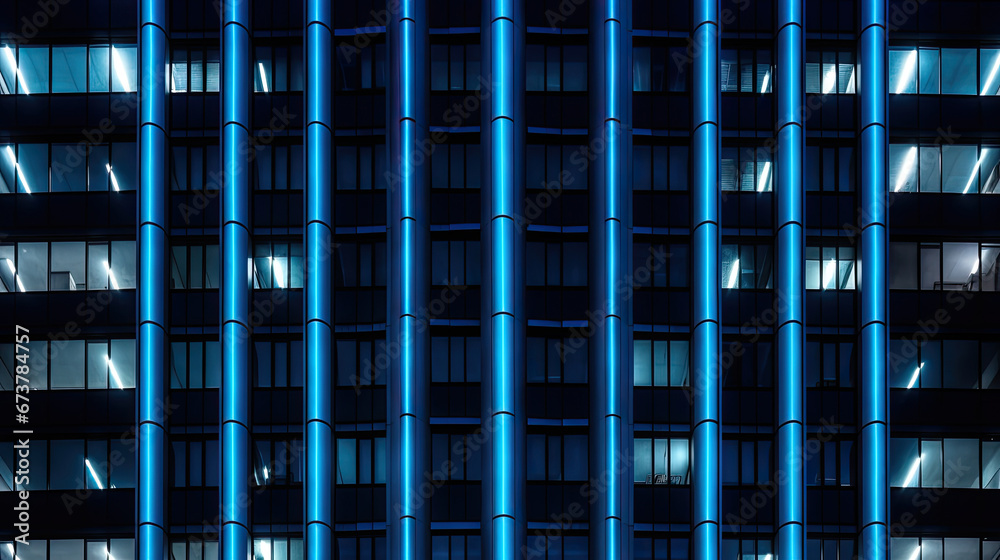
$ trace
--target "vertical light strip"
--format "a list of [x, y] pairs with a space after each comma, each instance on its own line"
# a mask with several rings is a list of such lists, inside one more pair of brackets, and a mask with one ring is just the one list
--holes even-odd
[[166, 368], [167, 244], [167, 194], [166, 190], [167, 118], [166, 77], [168, 44], [166, 0], [141, 0], [140, 5], [139, 50], [139, 147], [140, 153], [138, 211], [139, 266], [138, 273], [138, 356], [137, 423], [138, 435], [137, 550], [139, 560], [162, 560], [167, 555], [165, 473], [166, 455]]
[[888, 457], [887, 312], [887, 150], [887, 5], [886, 0], [860, 0], [859, 76], [861, 185], [860, 198], [861, 260], [864, 272], [860, 276], [861, 317], [860, 321], [861, 373], [860, 396], [861, 400], [860, 423], [860, 495], [861, 507], [859, 555], [868, 560], [885, 560], [888, 556]]
[[591, 369], [594, 373], [591, 384], [591, 473], [606, 485], [607, 490], [598, 494], [591, 510], [590, 557], [611, 560], [632, 559], [632, 479], [628, 461], [632, 454], [633, 437], [631, 408], [632, 382], [631, 303], [617, 287], [627, 284], [631, 270], [631, 80], [631, 0], [601, 0], [591, 3], [590, 38], [591, 146], [607, 146], [594, 161], [590, 228], [592, 289], [590, 300], [595, 319], [592, 323]]
[[777, 20], [775, 91], [777, 95], [777, 145], [775, 163], [777, 258], [776, 308], [778, 312], [777, 337], [778, 365], [777, 370], [777, 438], [776, 471], [787, 475], [778, 478], [776, 551], [778, 558], [800, 560], [805, 558], [805, 480], [803, 468], [805, 435], [804, 424], [804, 300], [804, 173], [803, 169], [804, 137], [803, 109], [805, 105], [803, 73], [805, 46], [803, 24], [803, 0], [778, 0]]
[[520, 557], [526, 540], [525, 483], [526, 477], [524, 400], [525, 396], [524, 235], [523, 224], [514, 220], [523, 210], [525, 181], [524, 158], [526, 128], [523, 113], [525, 68], [524, 51], [523, 0], [484, 0], [482, 34], [483, 68], [492, 91], [483, 91], [482, 143], [484, 154], [482, 245], [484, 249], [481, 336], [483, 343], [483, 424], [490, 436], [484, 448], [483, 499], [483, 556], [485, 560], [513, 560]]
[[330, 2], [323, 0], [306, 0], [305, 79], [306, 143], [306, 218], [305, 235], [306, 261], [304, 350], [306, 366], [304, 395], [306, 468], [304, 490], [306, 559], [333, 558], [336, 544], [334, 538], [334, 412], [333, 261], [333, 190], [332, 173], [333, 139], [332, 76], [334, 62], [332, 56], [333, 27]]
[[428, 140], [429, 86], [427, 6], [425, 0], [401, 0], [398, 11], [390, 19], [387, 36], [390, 74], [388, 139], [392, 181], [388, 235], [390, 245], [388, 334], [390, 346], [396, 350], [392, 357], [388, 390], [387, 427], [392, 459], [388, 466], [388, 535], [390, 560], [421, 560], [430, 558], [430, 501], [420, 496], [425, 473], [431, 471], [429, 418], [430, 378], [430, 342], [427, 315], [420, 311], [430, 306], [430, 273], [425, 263], [430, 261], [429, 214], [430, 196], [428, 158], [418, 151]]
[[720, 330], [720, 230], [719, 226], [720, 204], [719, 161], [720, 149], [719, 112], [721, 89], [719, 74], [720, 31], [719, 26], [719, 0], [694, 0], [693, 42], [700, 47], [694, 50], [692, 147], [694, 161], [692, 210], [693, 214], [693, 274], [692, 345], [694, 376], [692, 387], [694, 397], [692, 422], [693, 442], [692, 484], [693, 490], [692, 518], [693, 560], [718, 560], [720, 552], [720, 522], [721, 498], [719, 468], [721, 440], [720, 413], [721, 388], [718, 363], [721, 345]]
[[222, 4], [222, 73], [221, 96], [222, 126], [222, 214], [221, 249], [222, 253], [221, 326], [222, 369], [221, 400], [221, 560], [246, 560], [250, 551], [250, 457], [249, 412], [250, 402], [249, 305], [251, 284], [249, 190], [247, 151], [249, 144], [250, 113], [249, 109], [252, 84], [250, 49], [250, 0], [224, 0]]

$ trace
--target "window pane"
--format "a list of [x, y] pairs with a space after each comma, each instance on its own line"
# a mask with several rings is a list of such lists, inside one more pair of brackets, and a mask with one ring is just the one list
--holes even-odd
[[109, 48], [105, 46], [100, 47], [90, 47], [89, 52], [89, 90], [92, 92], [105, 92], [109, 91], [110, 77], [109, 66]]
[[[26, 193], [48, 192], [49, 188], [48, 144], [19, 144], [16, 151], [18, 193]], [[7, 157], [11, 157], [11, 152], [8, 152]]]
[[920, 483], [920, 487], [937, 488], [942, 487], [942, 452], [941, 441], [937, 440], [926, 440], [921, 442], [920, 452], [921, 450]]
[[940, 192], [941, 188], [941, 154], [940, 147], [936, 146], [921, 146], [919, 150], [919, 167], [920, 183], [919, 187], [921, 192]]
[[1000, 93], [1000, 69], [1000, 50], [996, 49], [980, 49], [980, 95], [988, 95], [992, 96]]
[[651, 346], [652, 342], [647, 340], [634, 340], [634, 386], [650, 386], [652, 382], [652, 353]]
[[889, 184], [893, 192], [915, 192], [917, 188], [917, 178], [918, 150], [916, 146], [894, 144], [889, 146]]
[[977, 50], [973, 48], [953, 49], [941, 49], [941, 94], [977, 95], [977, 71], [976, 67], [977, 55]]
[[889, 85], [891, 93], [916, 93], [917, 61], [917, 53], [916, 49], [908, 49], [904, 50], [889, 50]]
[[18, 48], [18, 66], [22, 80], [18, 85], [18, 93], [47, 93], [49, 89], [49, 47], [45, 46], [32, 47], [22, 46]]
[[111, 77], [112, 89], [113, 92], [132, 92], [136, 91], [137, 82], [136, 77], [136, 47], [115, 45], [111, 47], [111, 64], [113, 72]]
[[52, 72], [53, 78], [52, 93], [70, 93], [85, 92], [87, 87], [86, 78], [87, 59], [86, 47], [52, 47]]
[[[109, 279], [112, 283], [112, 287], [116, 289], [134, 289], [136, 285], [135, 262], [135, 241], [115, 241], [111, 243], [111, 257]], [[118, 285], [114, 286], [116, 280]]]
[[913, 487], [917, 485], [919, 478], [918, 440], [914, 438], [892, 438], [890, 445], [890, 486], [897, 487]]
[[920, 248], [920, 290], [934, 290], [940, 288], [940, 267], [941, 263], [940, 247], [933, 245], [925, 245]]
[[357, 484], [356, 467], [356, 448], [354, 439], [337, 439], [337, 463], [338, 467], [337, 484]]
[[1000, 442], [984, 441], [983, 444], [982, 473], [982, 487], [987, 488], [996, 489], [1000, 488]]
[[890, 243], [889, 256], [890, 289], [917, 289], [917, 243]]
[[647, 438], [636, 438], [634, 444], [634, 482], [644, 483], [652, 473], [652, 440]]
[[919, 92], [925, 94], [936, 94], [940, 93], [939, 50], [932, 48], [921, 48], [919, 51], [919, 67], [920, 85]]
[[50, 291], [72, 291], [85, 289], [85, 273], [86, 245], [82, 242], [53, 242], [51, 246], [51, 256]]
[[51, 389], [84, 389], [85, 342], [80, 340], [53, 341], [50, 346]]
[[110, 348], [109, 373], [113, 382], [113, 386], [121, 388], [135, 388], [135, 340], [131, 339], [115, 339], [110, 342]]
[[138, 178], [136, 167], [137, 158], [136, 153], [136, 144], [131, 142], [119, 142], [112, 145], [112, 158], [111, 167], [106, 169], [110, 179], [113, 190], [120, 191], [135, 190], [135, 186]]
[[980, 472], [978, 468], [979, 462], [979, 439], [962, 439], [950, 438], [944, 440], [944, 461], [945, 469], [943, 478], [945, 487], [962, 488], [978, 488]]
[[45, 291], [47, 287], [48, 267], [48, 243], [17, 243], [16, 273], [14, 281], [19, 291]]

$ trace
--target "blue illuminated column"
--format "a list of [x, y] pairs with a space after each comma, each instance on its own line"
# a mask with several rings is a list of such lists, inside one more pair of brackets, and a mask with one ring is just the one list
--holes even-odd
[[803, 165], [804, 143], [803, 109], [805, 100], [803, 74], [804, 61], [803, 0], [779, 0], [777, 14], [776, 63], [775, 90], [777, 101], [777, 141], [775, 162], [777, 254], [776, 308], [778, 316], [777, 333], [778, 366], [777, 371], [777, 445], [776, 480], [778, 484], [777, 499], [777, 557], [786, 560], [803, 560], [805, 556], [805, 528], [804, 509], [805, 481], [803, 468], [805, 435], [804, 428], [804, 300], [804, 178]]
[[607, 491], [599, 493], [591, 508], [590, 557], [611, 560], [631, 560], [632, 508], [632, 471], [630, 459], [633, 445], [632, 392], [631, 293], [626, 290], [631, 274], [632, 219], [631, 214], [631, 1], [627, 0], [599, 0], [591, 3], [590, 46], [591, 144], [598, 156], [591, 164], [590, 228], [592, 336], [590, 345], [591, 372], [590, 477], [606, 484]]
[[721, 388], [718, 362], [721, 348], [720, 327], [720, 230], [719, 226], [720, 206], [719, 158], [720, 152], [719, 112], [721, 89], [719, 74], [720, 31], [719, 26], [719, 0], [696, 0], [694, 4], [693, 37], [693, 160], [693, 271], [692, 348], [694, 376], [693, 380], [692, 537], [693, 560], [718, 560], [720, 545], [720, 449], [721, 445], [720, 412]]
[[248, 150], [249, 140], [251, 80], [249, 0], [222, 0], [222, 78], [221, 82], [222, 139], [222, 241], [221, 339], [222, 355], [221, 413], [221, 560], [246, 560], [251, 550], [249, 527], [250, 436], [249, 432], [250, 380], [250, 341], [249, 308], [251, 279]]
[[167, 25], [166, 0], [142, 0], [140, 4], [139, 85], [139, 148], [140, 152], [138, 212], [139, 264], [138, 281], [138, 357], [139, 377], [137, 394], [139, 478], [138, 482], [137, 547], [139, 560], [164, 560], [167, 554], [165, 477], [166, 451], [166, 354], [167, 286], [167, 164], [167, 93], [166, 78], [168, 42], [166, 32]]
[[861, 302], [860, 339], [861, 360], [860, 493], [861, 507], [859, 555], [865, 560], [883, 560], [888, 558], [888, 470], [887, 297], [887, 123], [886, 118], [887, 96], [887, 6], [885, 0], [862, 0], [860, 14], [859, 67], [860, 116], [861, 208], [859, 226], [861, 230], [860, 296]]
[[306, 220], [305, 233], [306, 263], [304, 348], [306, 368], [304, 396], [305, 414], [305, 445], [306, 461], [304, 490], [305, 514], [305, 547], [307, 560], [324, 560], [333, 558], [334, 543], [334, 499], [333, 404], [334, 398], [333, 279], [333, 188], [331, 167], [333, 127], [332, 112], [332, 28], [331, 3], [327, 0], [306, 0], [305, 79], [306, 129], [305, 143], [306, 151]]
[[483, 451], [483, 507], [482, 524], [484, 560], [513, 560], [522, 556], [526, 538], [525, 375], [525, 312], [524, 308], [525, 250], [523, 215], [525, 180], [525, 126], [523, 109], [525, 84], [523, 0], [485, 0], [483, 4], [482, 46], [484, 79], [482, 113], [483, 178], [481, 239], [483, 271], [481, 336], [483, 352], [482, 398], [483, 426], [488, 435]]
[[429, 480], [424, 474], [430, 471], [429, 401], [430, 391], [430, 342], [427, 310], [430, 304], [429, 191], [428, 115], [429, 65], [427, 8], [425, 0], [400, 0], [398, 12], [391, 14], [387, 36], [390, 74], [388, 135], [390, 171], [390, 211], [387, 232], [390, 244], [388, 333], [391, 363], [389, 370], [387, 431], [390, 452], [388, 488], [388, 541], [391, 560], [430, 559], [430, 503], [422, 486]]

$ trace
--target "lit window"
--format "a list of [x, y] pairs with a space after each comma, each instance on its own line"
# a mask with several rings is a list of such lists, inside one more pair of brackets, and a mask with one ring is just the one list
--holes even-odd
[[77, 93], [87, 91], [87, 47], [81, 46], [77, 47], [52, 47], [52, 93]]
[[817, 290], [855, 290], [855, 249], [848, 247], [806, 247], [806, 289]]
[[123, 45], [112, 45], [110, 50], [112, 71], [111, 76], [111, 92], [133, 92], [137, 91], [137, 50], [135, 46]]
[[973, 48], [952, 49], [941, 48], [941, 94], [976, 95], [980, 92], [977, 88], [977, 50]]

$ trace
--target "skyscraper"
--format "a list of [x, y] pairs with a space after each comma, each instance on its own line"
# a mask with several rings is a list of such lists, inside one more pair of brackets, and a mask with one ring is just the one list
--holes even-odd
[[0, 444], [0, 499], [11, 520], [0, 529], [0, 560], [607, 559], [997, 560], [1000, 555], [1000, 465], [998, 292], [1000, 128], [1000, 46], [992, 28], [1000, 3], [983, 0], [546, 0], [540, 1], [10, 0], [0, 7], [0, 370], [5, 409]]

